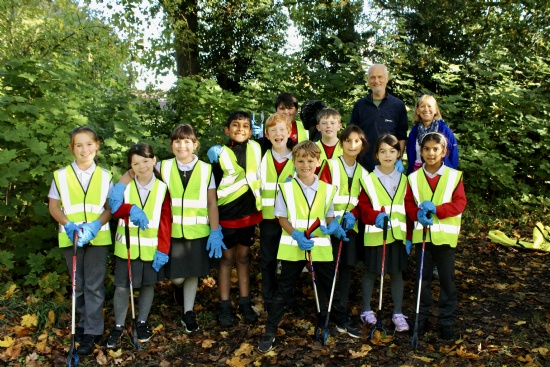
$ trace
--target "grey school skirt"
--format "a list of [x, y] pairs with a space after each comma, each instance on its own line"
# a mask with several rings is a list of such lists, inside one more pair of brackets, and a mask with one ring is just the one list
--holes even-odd
[[[152, 261], [143, 261], [140, 259], [131, 260], [132, 280], [133, 288], [139, 288], [143, 285], [153, 285], [160, 281], [164, 280], [165, 276], [164, 266], [160, 268], [158, 274], [152, 266]], [[114, 284], [117, 287], [129, 288], [129, 277], [127, 259], [116, 256]]]
[[183, 238], [171, 238], [170, 258], [166, 266], [166, 276], [171, 279], [191, 277], [200, 277], [208, 274], [212, 268], [217, 267], [218, 261], [209, 257], [206, 247], [208, 237], [191, 240]]

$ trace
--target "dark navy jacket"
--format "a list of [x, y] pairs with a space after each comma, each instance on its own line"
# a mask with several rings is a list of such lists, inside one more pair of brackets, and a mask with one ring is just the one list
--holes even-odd
[[405, 105], [402, 101], [388, 93], [386, 95], [378, 107], [372, 102], [372, 93], [358, 100], [354, 105], [349, 123], [357, 125], [364, 131], [369, 144], [369, 148], [363, 159], [363, 165], [368, 171], [372, 171], [378, 162], [373, 156], [374, 147], [379, 136], [385, 133], [389, 133], [395, 136], [399, 140], [407, 140], [408, 119]]

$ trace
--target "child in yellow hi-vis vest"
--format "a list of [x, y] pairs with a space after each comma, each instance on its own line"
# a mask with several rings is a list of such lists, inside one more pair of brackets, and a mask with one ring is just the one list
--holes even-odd
[[[454, 313], [458, 303], [457, 296], [457, 290], [454, 279], [454, 254], [458, 241], [461, 223], [461, 217], [467, 203], [461, 172], [448, 167], [444, 163], [444, 158], [448, 153], [448, 142], [444, 134], [432, 132], [425, 135], [420, 146], [423, 163], [422, 168], [410, 174], [408, 178], [409, 185], [405, 198], [405, 208], [408, 218], [414, 222], [412, 233], [412, 241], [407, 240], [407, 248], [415, 244], [417, 278], [420, 274], [421, 257], [424, 253], [420, 301], [418, 319], [418, 335], [427, 330], [428, 317], [433, 303], [431, 291], [432, 269], [434, 264], [438, 268], [440, 288], [438, 305], [439, 313], [440, 335], [442, 339], [451, 340], [455, 339]], [[424, 226], [427, 230], [425, 252], [422, 251], [422, 237]]]
[[[125, 187], [123, 204], [112, 214], [119, 219], [115, 241], [115, 275], [114, 280], [115, 290], [113, 303], [116, 325], [111, 331], [106, 343], [107, 348], [117, 348], [124, 328], [128, 307], [130, 292], [127, 245], [129, 240], [132, 280], [132, 288], [140, 288], [137, 319], [137, 338], [142, 343], [147, 342], [152, 336], [151, 326], [147, 320], [154, 296], [154, 285], [159, 281], [164, 279], [164, 270], [163, 265], [167, 262], [170, 249], [171, 220], [170, 197], [165, 183], [159, 179], [160, 175], [155, 168], [156, 158], [150, 145], [145, 143], [139, 143], [132, 146], [128, 152], [128, 164], [134, 175], [134, 179]], [[126, 226], [130, 227], [126, 233]], [[128, 232], [129, 238], [125, 237]]]
[[[404, 205], [404, 201], [407, 184], [407, 177], [396, 168], [396, 163], [400, 156], [401, 147], [397, 138], [390, 134], [382, 134], [374, 146], [374, 159], [379, 162], [368, 176], [361, 179], [361, 191], [357, 208], [363, 223], [366, 224], [364, 236], [364, 260], [365, 268], [362, 281], [363, 309], [361, 315], [361, 319], [365, 324], [376, 325], [378, 321], [371, 307], [371, 299], [376, 279], [382, 271], [382, 261], [384, 261], [384, 273], [390, 275], [390, 285], [393, 302], [392, 320], [396, 331], [401, 332], [409, 330], [409, 326], [402, 311], [403, 289], [403, 277], [402, 272], [406, 269], [407, 255], [405, 247], [406, 231], [406, 215]], [[387, 245], [384, 254], [383, 237], [384, 218], [388, 218]]]
[[[272, 349], [276, 334], [278, 325], [283, 315], [284, 309], [292, 295], [295, 281], [307, 264], [307, 255], [310, 250], [318, 286], [324, 290], [325, 294], [329, 294], [334, 274], [334, 266], [331, 242], [329, 234], [333, 234], [337, 237], [346, 240], [345, 233], [334, 216], [333, 199], [336, 193], [336, 187], [319, 180], [314, 172], [320, 164], [320, 150], [314, 142], [304, 141], [295, 146], [292, 151], [292, 157], [296, 172], [296, 177], [287, 182], [279, 184], [280, 190], [276, 199], [274, 215], [278, 217], [283, 231], [281, 237], [277, 258], [281, 261], [281, 273], [277, 283], [277, 289], [273, 298], [272, 303], [268, 310], [268, 318], [264, 335], [261, 337], [258, 348], [260, 352], [267, 352]], [[339, 297], [334, 297], [333, 308], [338, 331], [344, 332], [353, 337], [359, 338], [359, 330], [349, 322], [347, 314], [339, 301]], [[321, 228], [314, 231], [312, 238], [307, 238], [305, 233], [318, 217], [321, 221]], [[320, 321], [324, 321], [324, 315], [319, 315]]]
[[75, 332], [75, 341], [79, 342], [77, 354], [86, 355], [92, 353], [95, 343], [100, 341], [104, 330], [103, 308], [105, 297], [105, 280], [109, 247], [112, 243], [108, 221], [111, 217], [111, 211], [106, 205], [107, 198], [112, 186], [110, 172], [96, 165], [95, 159], [100, 147], [99, 138], [94, 130], [87, 126], [75, 128], [70, 134], [70, 142], [69, 147], [75, 158], [72, 164], [55, 172], [48, 197], [50, 214], [59, 224], [59, 245], [62, 249], [70, 272], [72, 272], [73, 238], [77, 230], [79, 238], [78, 243], [76, 273], [76, 308], [81, 317]]
[[[169, 260], [165, 267], [165, 273], [174, 287], [174, 299], [181, 308], [181, 323], [186, 333], [194, 332], [200, 329], [194, 309], [199, 277], [207, 275], [216, 262], [210, 258], [221, 258], [224, 246], [219, 219], [216, 194], [216, 187], [211, 165], [199, 159], [196, 154], [200, 147], [195, 129], [189, 124], [177, 124], [170, 134], [171, 147], [174, 157], [156, 163], [155, 167], [168, 187], [170, 193], [172, 220]], [[122, 201], [122, 194], [131, 178], [127, 172], [114, 187], [109, 200], [110, 205], [113, 210], [119, 206]]]
[[239, 307], [245, 322], [252, 323], [257, 321], [258, 316], [252, 307], [249, 295], [250, 291], [250, 248], [254, 242], [256, 225], [262, 221], [260, 189], [261, 185], [260, 176], [261, 146], [256, 142], [250, 140], [252, 134], [250, 114], [243, 111], [237, 111], [229, 114], [224, 131], [229, 138], [227, 144], [223, 146], [217, 145], [210, 148], [207, 155], [212, 163], [212, 167], [217, 186], [217, 190], [219, 217], [223, 235], [224, 245], [218, 273], [218, 283], [220, 294], [220, 310], [218, 321], [222, 327], [229, 327], [235, 324], [230, 296], [231, 273], [234, 263], [236, 267], [240, 292]]

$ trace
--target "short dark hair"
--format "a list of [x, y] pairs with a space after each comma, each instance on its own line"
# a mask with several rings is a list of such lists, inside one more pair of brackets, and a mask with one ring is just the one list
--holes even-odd
[[280, 104], [281, 105], [288, 107], [294, 106], [297, 110], [298, 108], [298, 101], [296, 97], [289, 93], [281, 93], [281, 95], [280, 93], [275, 101], [275, 109], [276, 111]]
[[357, 155], [360, 161], [364, 155], [367, 151], [369, 147], [369, 144], [367, 140], [364, 132], [359, 126], [354, 124], [350, 124], [344, 129], [340, 135], [339, 142], [340, 145], [343, 149], [343, 142], [353, 133], [357, 133], [362, 143], [362, 147], [360, 153]]
[[229, 127], [232, 121], [236, 120], [240, 120], [244, 119], [250, 121], [251, 121], [251, 118], [250, 114], [244, 111], [234, 111], [236, 112], [232, 112], [228, 117], [226, 122], [225, 127]]
[[393, 135], [388, 133], [384, 133], [386, 134], [381, 135], [376, 142], [373, 153], [373, 157], [376, 161], [377, 157], [376, 156], [380, 147], [382, 143], [385, 143], [398, 151], [399, 155], [401, 152], [401, 147], [399, 143], [399, 140]]

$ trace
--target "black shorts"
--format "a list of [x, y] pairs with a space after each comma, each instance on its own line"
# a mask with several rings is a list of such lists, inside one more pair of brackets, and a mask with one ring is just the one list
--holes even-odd
[[256, 225], [251, 225], [251, 226], [240, 228], [222, 228], [222, 233], [224, 237], [223, 241], [228, 250], [234, 247], [238, 244], [246, 247], [250, 247], [254, 244], [255, 240], [255, 235]]

